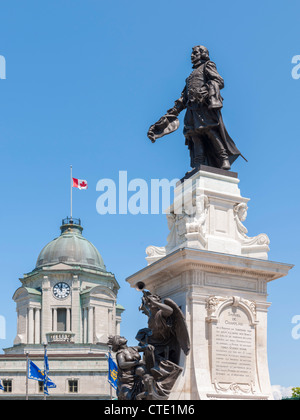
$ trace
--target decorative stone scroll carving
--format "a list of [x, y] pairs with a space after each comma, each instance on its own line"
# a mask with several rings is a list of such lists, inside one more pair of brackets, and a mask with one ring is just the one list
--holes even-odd
[[149, 260], [154, 259], [159, 259], [165, 256], [166, 254], [166, 249], [165, 247], [161, 247], [149, 246], [146, 249], [146, 253], [148, 257]]
[[234, 219], [236, 223], [237, 233], [242, 243], [242, 252], [246, 254], [250, 251], [259, 250], [267, 252], [269, 251], [269, 247], [270, 241], [267, 235], [263, 233], [258, 235], [254, 237], [248, 237], [247, 235], [248, 231], [246, 227], [241, 223], [246, 220], [247, 216], [248, 207], [246, 203], [240, 203], [234, 206]]
[[192, 208], [185, 209], [183, 205], [182, 213], [178, 214], [171, 213], [167, 215], [168, 227], [170, 232], [167, 238], [167, 245], [163, 247], [150, 246], [146, 248], [147, 260], [149, 264], [167, 255], [176, 249], [181, 246], [187, 246], [192, 243], [195, 248], [205, 249], [207, 244], [206, 235], [207, 234], [206, 223], [208, 214], [209, 202], [208, 197], [202, 194], [203, 195], [194, 195], [192, 202]]
[[206, 237], [207, 231], [206, 225], [207, 217], [208, 213], [209, 203], [208, 197], [204, 195], [200, 195], [193, 198], [193, 205], [196, 210], [194, 215], [190, 216], [186, 215], [187, 216], [186, 225], [186, 240], [194, 240], [199, 241], [204, 249], [207, 243]]
[[238, 395], [247, 394], [252, 394], [256, 393], [254, 388], [253, 383], [244, 385], [242, 384], [233, 383], [227, 384], [220, 384], [216, 382], [214, 385], [215, 385], [215, 390], [220, 393], [233, 393]]
[[252, 301], [236, 296], [231, 297], [217, 296], [210, 296], [206, 302], [206, 307], [208, 314], [207, 321], [217, 320], [220, 313], [222, 309], [227, 306], [232, 306], [236, 307], [240, 306], [247, 310], [252, 316], [252, 320], [253, 324], [256, 323], [256, 302]]

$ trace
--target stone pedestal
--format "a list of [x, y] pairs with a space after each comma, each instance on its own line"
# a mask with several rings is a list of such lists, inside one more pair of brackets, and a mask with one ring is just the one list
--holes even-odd
[[191, 341], [191, 351], [188, 357], [182, 355], [181, 362], [184, 370], [174, 387], [170, 399], [272, 399], [267, 357], [267, 313], [270, 305], [267, 301], [267, 282], [286, 276], [292, 265], [267, 261], [269, 238], [264, 234], [249, 238], [244, 223], [248, 199], [241, 197], [238, 185], [239, 181], [235, 174], [219, 170], [213, 172], [206, 168], [202, 168], [188, 179], [188, 184], [179, 183], [176, 189], [174, 203], [169, 210], [168, 218], [170, 231], [167, 245], [163, 247], [147, 247], [148, 266], [127, 279], [132, 287], [136, 287], [137, 283], [143, 282], [147, 290], [164, 298], [169, 297], [177, 303], [185, 314]]
[[146, 250], [148, 265], [178, 249], [185, 247], [244, 256], [253, 258], [268, 259], [269, 239], [265, 233], [252, 237], [247, 236], [248, 231], [243, 223], [246, 219], [249, 199], [241, 196], [237, 174], [218, 169], [202, 166], [199, 171], [178, 183], [175, 189], [173, 205], [166, 211], [170, 233], [167, 239], [167, 243], [165, 247], [149, 246]]

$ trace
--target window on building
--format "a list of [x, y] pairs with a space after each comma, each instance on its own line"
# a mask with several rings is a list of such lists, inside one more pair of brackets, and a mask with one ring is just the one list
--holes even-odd
[[67, 331], [67, 324], [66, 320], [67, 316], [67, 310], [64, 308], [58, 308], [57, 311], [57, 330], [58, 332], [63, 331]]
[[68, 382], [69, 392], [72, 393], [78, 393], [78, 380], [69, 380]]
[[12, 391], [12, 380], [3, 380], [3, 384], [4, 392], [9, 393], [13, 392]]
[[39, 393], [43, 393], [44, 391], [44, 382], [42, 381], [38, 381], [38, 385]]

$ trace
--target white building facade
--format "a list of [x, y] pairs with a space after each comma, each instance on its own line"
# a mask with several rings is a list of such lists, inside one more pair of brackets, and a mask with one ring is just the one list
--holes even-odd
[[[44, 344], [47, 343], [51, 379], [58, 387], [51, 389], [49, 398], [60, 399], [107, 399], [111, 397], [111, 387], [107, 381], [108, 369], [107, 356], [108, 350], [107, 341], [108, 335], [120, 334], [121, 315], [125, 308], [117, 304], [117, 296], [119, 285], [113, 274], [107, 271], [100, 254], [94, 246], [82, 236], [82, 228], [80, 220], [64, 219], [61, 228], [61, 235], [45, 246], [38, 257], [35, 269], [20, 279], [22, 286], [17, 289], [13, 297], [17, 307], [17, 333], [13, 347], [4, 349], [5, 354], [0, 356], [0, 377], [5, 390], [0, 392], [0, 398], [23, 399], [26, 395], [26, 361], [28, 352], [30, 359], [43, 370], [43, 360]], [[43, 387], [38, 381], [28, 380], [29, 399], [43, 398]]]

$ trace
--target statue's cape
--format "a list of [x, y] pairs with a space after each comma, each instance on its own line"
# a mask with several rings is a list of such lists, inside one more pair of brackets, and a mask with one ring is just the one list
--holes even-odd
[[180, 124], [178, 119], [176, 116], [169, 114], [165, 114], [163, 117], [149, 128], [147, 135], [150, 140], [154, 143], [157, 139], [162, 137], [175, 131], [178, 129]]

